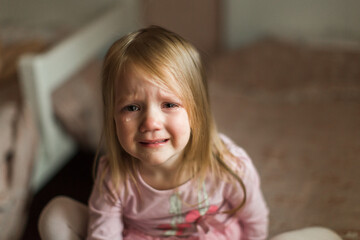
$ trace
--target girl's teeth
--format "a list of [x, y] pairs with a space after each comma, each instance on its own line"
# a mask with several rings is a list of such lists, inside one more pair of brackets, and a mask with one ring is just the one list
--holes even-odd
[[143, 142], [146, 144], [155, 144], [162, 143], [167, 141], [165, 138], [164, 140], [156, 141]]

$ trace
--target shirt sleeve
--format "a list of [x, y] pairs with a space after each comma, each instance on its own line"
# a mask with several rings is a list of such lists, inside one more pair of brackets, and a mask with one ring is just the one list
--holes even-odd
[[[228, 139], [224, 140], [230, 151], [239, 161], [235, 166], [241, 174], [241, 178], [245, 186], [246, 190], [247, 198], [244, 206], [238, 211], [237, 216], [240, 224], [243, 230], [243, 232], [241, 240], [263, 240], [267, 239], [268, 231], [268, 219], [269, 211], [262, 193], [260, 185], [260, 178], [258, 173], [250, 158], [243, 149], [237, 146]], [[240, 185], [236, 184], [236, 189], [231, 183], [232, 189], [228, 193], [228, 199], [233, 206], [237, 206], [243, 198], [243, 193], [240, 189]]]
[[247, 194], [247, 199], [243, 209], [240, 210], [239, 215], [239, 219], [240, 223], [243, 227], [244, 233], [244, 240], [263, 240], [267, 239], [268, 229], [268, 214], [269, 212], [261, 190], [260, 185], [260, 180], [256, 170], [252, 165], [247, 170], [243, 179], [245, 186]]
[[87, 240], [121, 240], [122, 238], [123, 225], [122, 218], [122, 208], [121, 203], [117, 195], [112, 187], [109, 175], [110, 174], [106, 174], [101, 183], [99, 178], [105, 168], [106, 172], [107, 159], [104, 157], [100, 159], [95, 182], [89, 201], [89, 212], [88, 233]]

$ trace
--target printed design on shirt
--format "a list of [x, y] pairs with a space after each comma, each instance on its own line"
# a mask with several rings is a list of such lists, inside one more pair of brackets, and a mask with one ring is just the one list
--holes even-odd
[[198, 194], [198, 204], [197, 209], [192, 210], [188, 212], [185, 216], [182, 213], [182, 201], [178, 193], [175, 193], [170, 197], [169, 202], [170, 204], [169, 213], [173, 215], [173, 217], [170, 224], [160, 224], [157, 228], [164, 231], [163, 236], [179, 236], [183, 235], [185, 231], [195, 227], [193, 225], [199, 224], [203, 217], [207, 215], [217, 213], [218, 207], [214, 205], [210, 205], [209, 200], [208, 194], [205, 187], [205, 184], [203, 184], [201, 189], [199, 189]]

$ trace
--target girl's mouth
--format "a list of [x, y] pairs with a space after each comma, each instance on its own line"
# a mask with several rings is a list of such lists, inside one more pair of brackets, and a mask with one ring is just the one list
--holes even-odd
[[150, 140], [140, 141], [139, 143], [144, 146], [149, 147], [159, 147], [165, 144], [170, 140], [168, 139], [158, 139], [154, 140]]

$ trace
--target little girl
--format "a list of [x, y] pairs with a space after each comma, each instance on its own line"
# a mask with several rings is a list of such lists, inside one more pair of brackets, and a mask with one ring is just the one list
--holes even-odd
[[[127, 35], [114, 43], [105, 57], [102, 84], [104, 111], [104, 136], [107, 155], [101, 158], [98, 164], [95, 184], [87, 207], [69, 198], [59, 197], [49, 203], [42, 213], [39, 222], [39, 228], [42, 239], [56, 240], [65, 239], [104, 239], [151, 240], [180, 239], [219, 240], [223, 239], [262, 240], [267, 239], [268, 218], [268, 210], [261, 191], [258, 173], [247, 154], [224, 135], [218, 134], [210, 111], [205, 75], [199, 55], [192, 45], [176, 34], [159, 27], [149, 27]], [[277, 235], [273, 240], [308, 239], [340, 240], [337, 235], [326, 229], [314, 228]]]
[[[176, 34], [159, 27], [149, 27], [130, 34], [117, 41], [112, 45], [104, 59], [102, 82], [102, 89], [104, 112], [103, 136], [105, 140], [106, 156], [100, 158], [97, 168], [96, 180], [89, 202], [89, 212], [87, 229], [87, 239], [126, 239], [130, 240], [145, 239], [242, 239], [263, 240], [267, 238], [268, 218], [268, 211], [261, 191], [258, 173], [247, 154], [227, 137], [217, 133], [210, 109], [205, 75], [199, 54], [192, 45]], [[85, 209], [65, 201], [66, 205], [78, 210], [78, 215]], [[70, 223], [70, 229], [75, 229], [79, 223]], [[40, 218], [40, 225], [50, 224]]]
[[87, 239], [243, 239], [267, 239], [268, 211], [261, 192], [258, 173], [247, 154], [227, 137], [218, 134], [211, 114], [204, 71], [199, 54], [192, 45], [176, 34], [159, 27], [150, 27], [130, 34], [115, 42], [108, 51], [104, 61], [102, 84], [104, 111], [104, 135], [107, 153], [99, 162], [96, 182], [89, 201], [89, 218]]

